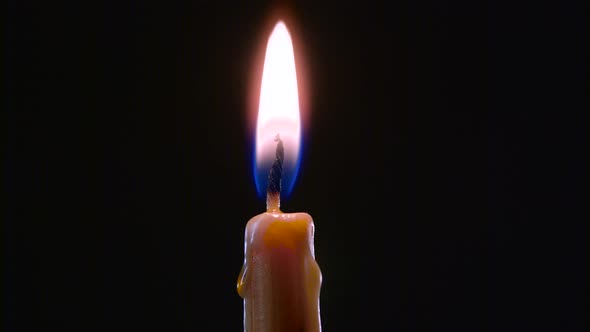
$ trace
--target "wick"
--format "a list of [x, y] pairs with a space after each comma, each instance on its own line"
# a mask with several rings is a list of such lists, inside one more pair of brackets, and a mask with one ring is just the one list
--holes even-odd
[[277, 133], [274, 140], [277, 144], [275, 159], [269, 173], [267, 191], [267, 212], [280, 212], [280, 196], [284, 155], [284, 151], [283, 142], [280, 138], [280, 135]]

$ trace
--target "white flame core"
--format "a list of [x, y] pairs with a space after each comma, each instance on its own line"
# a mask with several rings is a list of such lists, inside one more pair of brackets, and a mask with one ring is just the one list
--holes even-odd
[[268, 41], [265, 57], [259, 104], [256, 134], [256, 162], [258, 166], [270, 163], [274, 160], [277, 143], [273, 140], [278, 133], [283, 142], [285, 154], [284, 163], [287, 166], [296, 164], [299, 151], [300, 139], [300, 122], [299, 103], [296, 72], [294, 53], [291, 37], [284, 23], [280, 20], [276, 25]]

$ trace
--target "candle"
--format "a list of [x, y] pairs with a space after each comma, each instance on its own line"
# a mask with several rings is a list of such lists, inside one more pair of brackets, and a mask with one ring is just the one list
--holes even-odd
[[244, 263], [238, 279], [237, 291], [244, 300], [244, 330], [248, 332], [288, 331], [321, 331], [319, 300], [321, 273], [314, 254], [314, 222], [308, 213], [283, 213], [280, 209], [280, 192], [291, 190], [295, 179], [299, 160], [300, 126], [299, 104], [294, 56], [291, 38], [285, 24], [279, 20], [270, 36], [266, 50], [260, 95], [256, 136], [256, 182], [258, 191], [266, 187], [267, 211], [250, 219], [245, 229]]

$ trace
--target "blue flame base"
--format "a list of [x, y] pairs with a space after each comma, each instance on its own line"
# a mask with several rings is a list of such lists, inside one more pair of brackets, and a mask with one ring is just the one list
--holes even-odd
[[[296, 180], [300, 165], [300, 156], [295, 162], [284, 163], [283, 166], [281, 189], [281, 198], [284, 199], [289, 198], [292, 192]], [[258, 197], [262, 199], [266, 199], [266, 194], [268, 183], [268, 177], [273, 161], [264, 162], [257, 164], [254, 154], [253, 161], [253, 173], [257, 191]]]

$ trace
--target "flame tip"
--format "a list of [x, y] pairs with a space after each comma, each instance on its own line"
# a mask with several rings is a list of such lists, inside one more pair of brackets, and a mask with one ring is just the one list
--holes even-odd
[[289, 37], [290, 39], [290, 32], [286, 24], [283, 20], [278, 20], [273, 29], [273, 34], [279, 31], [285, 31]]

